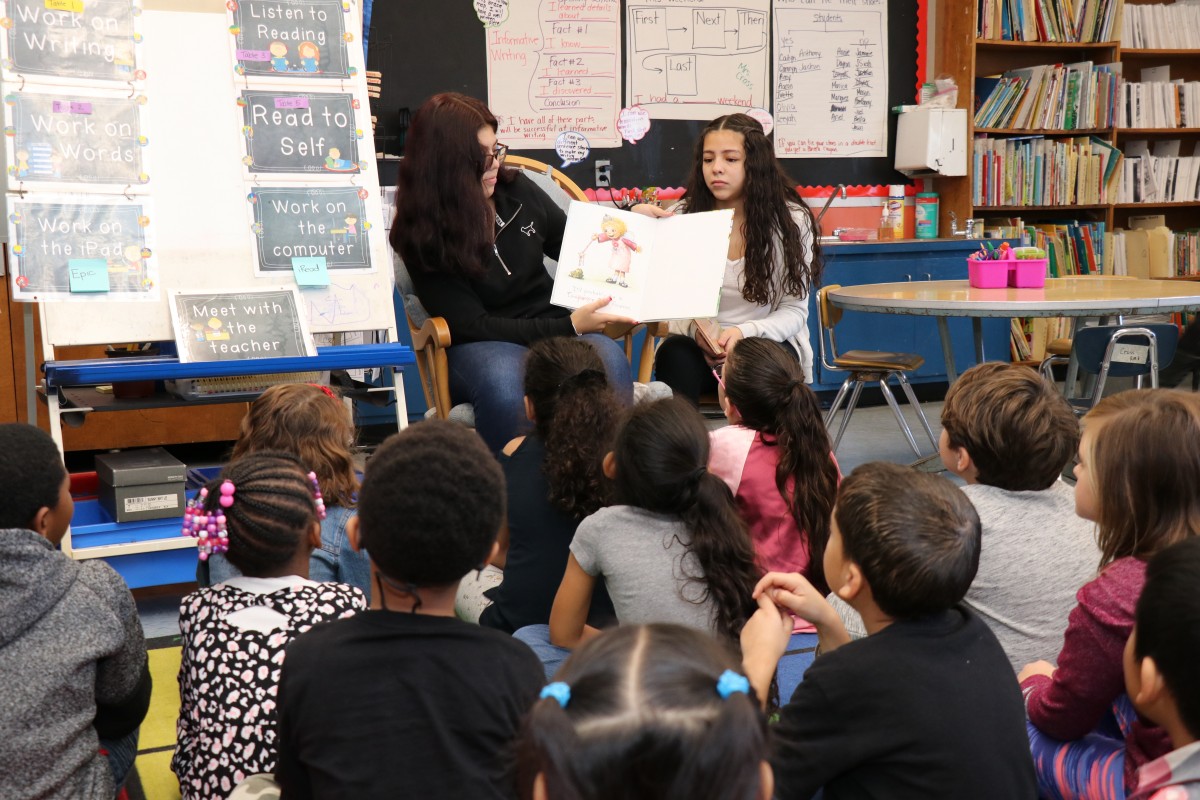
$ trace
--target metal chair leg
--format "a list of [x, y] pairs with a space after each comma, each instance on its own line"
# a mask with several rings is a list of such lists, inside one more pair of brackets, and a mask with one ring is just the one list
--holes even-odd
[[863, 381], [855, 379], [852, 393], [848, 404], [843, 414], [841, 423], [833, 443], [833, 450], [835, 454], [854, 410], [858, 402], [864, 383]]
[[903, 416], [898, 404], [895, 398], [887, 384], [887, 377], [885, 374], [879, 382], [880, 388], [888, 404], [891, 408], [910, 446], [918, 457], [922, 456], [911, 430]]
[[846, 396], [849, 386], [852, 381], [852, 377], [847, 377], [839, 389], [825, 417], [825, 424], [828, 428], [832, 423]]
[[931, 427], [920, 403], [916, 397], [915, 393], [907, 379], [903, 373], [895, 373], [902, 388], [910, 404], [916, 411], [920, 421], [936, 453], [938, 451], [939, 445], [932, 432]]

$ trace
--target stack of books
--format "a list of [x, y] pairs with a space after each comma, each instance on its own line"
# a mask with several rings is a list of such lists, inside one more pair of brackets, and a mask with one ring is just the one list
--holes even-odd
[[1096, 205], [1110, 202], [1114, 194], [1122, 160], [1122, 153], [1111, 144], [1095, 136], [1056, 140], [1038, 136], [1005, 138], [976, 138], [973, 155], [972, 188], [972, 204], [977, 207], [1002, 206]]
[[1001, 75], [977, 78], [975, 84], [976, 109], [974, 117], [975, 127], [1021, 130], [1075, 130], [1108, 128], [1114, 124], [1122, 64], [1094, 64], [1091, 60], [1070, 64], [1049, 64], [1007, 71]]
[[1200, 5], [1189, 2], [1176, 2], [1169, 4], [1142, 5], [1125, 3], [1121, 36], [1122, 48], [1145, 49], [1194, 49], [1200, 36]]
[[1113, 40], [1117, 8], [1122, 4], [1117, 0], [1009, 0], [978, 0], [979, 7], [976, 36], [983, 39], [1019, 41], [1068, 42], [1105, 42]]

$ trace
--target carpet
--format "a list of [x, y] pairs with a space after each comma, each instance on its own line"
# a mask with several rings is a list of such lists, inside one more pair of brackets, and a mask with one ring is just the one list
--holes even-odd
[[126, 789], [129, 800], [180, 800], [178, 781], [169, 767], [176, 741], [176, 725], [179, 709], [178, 673], [181, 659], [180, 636], [171, 636], [148, 640], [147, 645], [153, 688], [149, 710], [140, 730], [137, 757], [134, 770], [127, 781]]

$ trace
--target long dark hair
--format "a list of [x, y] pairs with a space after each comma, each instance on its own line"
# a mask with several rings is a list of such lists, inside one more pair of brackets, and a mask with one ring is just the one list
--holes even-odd
[[704, 587], [704, 600], [712, 600], [715, 611], [715, 629], [735, 643], [739, 640], [741, 628], [757, 607], [751, 595], [760, 574], [756, 566], [754, 550], [746, 525], [739, 515], [731, 491], [723, 480], [708, 471], [709, 437], [701, 416], [691, 404], [677, 397], [634, 406], [617, 434], [616, 449], [616, 502], [682, 518], [692, 539], [688, 548], [695, 555], [704, 574], [685, 576]]
[[564, 337], [552, 337], [537, 341], [531, 347], [526, 363], [524, 387], [534, 411], [536, 432], [545, 444], [544, 472], [550, 487], [550, 502], [572, 516], [580, 519], [608, 504], [612, 486], [603, 476], [602, 462], [611, 445], [620, 411], [615, 395], [608, 384], [602, 360], [592, 345], [583, 340]]
[[530, 800], [536, 775], [544, 776], [546, 795], [557, 800], [648, 800], [717, 797], [727, 800], [753, 800], [763, 793], [761, 764], [768, 755], [767, 722], [752, 694], [732, 693], [724, 700], [715, 688], [724, 670], [741, 671], [739, 660], [729, 647], [701, 632], [677, 625], [654, 624], [641, 626], [619, 626], [586, 643], [570, 657], [555, 677], [569, 686], [570, 696], [565, 705], [550, 697], [537, 701], [526, 719], [517, 743], [520, 797]]
[[[736, 113], [717, 118], [704, 128], [695, 145], [692, 171], [689, 178], [684, 209], [688, 214], [716, 209], [716, 200], [704, 179], [703, 168], [705, 138], [714, 131], [726, 130], [741, 134], [745, 153], [744, 216], [745, 263], [742, 293], [746, 301], [760, 305], [774, 305], [782, 295], [806, 296], [809, 289], [820, 285], [822, 268], [818, 231], [814, 216], [775, 157], [771, 143], [759, 122], [746, 114]], [[806, 246], [792, 216], [796, 209], [806, 218], [812, 236], [810, 245]], [[780, 246], [782, 250], [783, 276], [773, 275], [776, 251]]]
[[[430, 98], [416, 111], [407, 134], [404, 158], [400, 161], [397, 181], [396, 214], [389, 240], [409, 270], [447, 273], [461, 277], [477, 277], [484, 272], [493, 240], [494, 211], [484, 196], [481, 181], [489, 159], [478, 141], [480, 127], [499, 128], [497, 119], [482, 101], [457, 93], [441, 93]], [[516, 174], [511, 170], [500, 169], [499, 182], [509, 183]]]
[[807, 534], [810, 557], [807, 577], [823, 594], [828, 591], [823, 570], [823, 556], [830, 532], [830, 520], [838, 488], [838, 469], [831, 454], [832, 448], [816, 395], [804, 382], [804, 374], [798, 362], [778, 343], [766, 339], [751, 337], [738, 342], [728, 357], [724, 374], [726, 397], [737, 409], [744, 425], [765, 435], [763, 441], [780, 449], [775, 478], [777, 488], [786, 501], [799, 529]]

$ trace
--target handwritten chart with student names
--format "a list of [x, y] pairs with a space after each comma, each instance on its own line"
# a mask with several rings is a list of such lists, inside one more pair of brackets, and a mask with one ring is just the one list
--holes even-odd
[[775, 0], [774, 21], [775, 123], [775, 150], [778, 157], [881, 157], [887, 155], [887, 0]]
[[706, 120], [725, 114], [769, 106], [769, 0], [687, 0], [635, 0], [627, 5], [627, 28], [626, 103], [646, 109], [652, 119]]
[[591, 147], [617, 147], [621, 141], [616, 125], [620, 104], [620, 0], [546, 0], [509, 3], [505, 20], [485, 26], [489, 105], [500, 117], [499, 139], [516, 149], [553, 148], [559, 134], [573, 131], [583, 135]]

